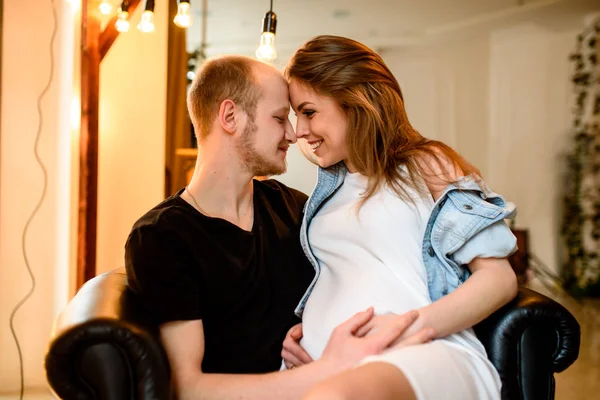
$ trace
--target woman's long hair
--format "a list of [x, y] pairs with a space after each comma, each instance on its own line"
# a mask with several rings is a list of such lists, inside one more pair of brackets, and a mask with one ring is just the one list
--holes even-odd
[[[453, 180], [447, 177], [480, 172], [453, 149], [443, 143], [425, 138], [411, 126], [405, 110], [403, 98], [399, 84], [380, 56], [363, 44], [347, 38], [335, 36], [318, 36], [305, 43], [293, 56], [286, 70], [286, 77], [336, 100], [348, 118], [347, 146], [349, 159], [358, 172], [369, 177], [369, 186], [363, 197], [363, 202], [373, 195], [383, 183], [387, 183], [401, 198], [412, 201], [405, 188], [406, 184], [422, 192], [423, 188], [418, 177], [425, 179], [435, 176], [438, 183], [440, 178], [449, 183]], [[408, 173], [402, 173], [401, 165], [405, 165]]]

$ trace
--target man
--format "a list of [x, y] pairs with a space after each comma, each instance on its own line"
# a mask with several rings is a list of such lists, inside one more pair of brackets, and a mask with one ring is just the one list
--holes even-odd
[[[299, 239], [305, 195], [274, 180], [258, 181], [252, 177], [281, 174], [286, 170], [286, 150], [297, 140], [289, 120], [289, 97], [287, 84], [280, 72], [270, 66], [245, 57], [229, 56], [207, 61], [195, 78], [188, 97], [188, 108], [197, 134], [199, 146], [197, 164], [189, 186], [152, 209], [135, 224], [126, 245], [126, 265], [130, 286], [156, 315], [162, 340], [168, 356], [177, 393], [183, 399], [298, 399], [316, 383], [352, 365], [367, 355], [379, 352], [396, 340], [416, 316], [408, 315], [395, 326], [382, 329], [376, 334], [361, 338], [353, 334], [372, 317], [372, 310], [359, 313], [336, 329], [321, 359], [298, 368], [279, 373], [281, 347], [287, 331], [299, 321], [292, 312], [313, 278], [314, 271], [302, 252]], [[427, 340], [423, 335], [408, 340], [420, 342]]]

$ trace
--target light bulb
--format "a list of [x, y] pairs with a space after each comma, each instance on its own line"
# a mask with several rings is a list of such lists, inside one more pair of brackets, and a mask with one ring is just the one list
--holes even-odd
[[192, 23], [192, 19], [190, 13], [190, 3], [187, 1], [180, 1], [178, 4], [178, 10], [177, 14], [174, 18], [174, 23], [178, 26], [185, 28], [189, 27]]
[[108, 15], [111, 13], [112, 9], [112, 5], [105, 0], [103, 0], [101, 4], [99, 6], [100, 13], [104, 15]]
[[262, 32], [260, 40], [260, 44], [255, 53], [257, 58], [262, 61], [266, 62], [270, 62], [274, 61], [277, 57], [277, 52], [275, 46], [275, 34], [270, 32]]
[[129, 21], [128, 20], [128, 12], [119, 10], [118, 16], [118, 20], [117, 20], [115, 25], [117, 30], [120, 32], [128, 32], [130, 25]]
[[154, 23], [154, 12], [152, 11], [147, 10], [143, 12], [140, 23], [138, 25], [138, 29], [143, 32], [147, 33], [149, 32], [153, 32], [155, 28]]

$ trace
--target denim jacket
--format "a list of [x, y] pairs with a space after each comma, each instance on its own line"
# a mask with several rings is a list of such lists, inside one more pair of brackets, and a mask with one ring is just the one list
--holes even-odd
[[[448, 186], [436, 201], [426, 227], [422, 248], [422, 252], [428, 283], [429, 294], [433, 302], [454, 290], [471, 275], [466, 265], [476, 257], [506, 257], [516, 251], [516, 239], [504, 221], [505, 218], [512, 218], [517, 214], [513, 203], [507, 203], [502, 196], [491, 191], [477, 175], [469, 175]], [[308, 239], [308, 229], [311, 221], [322, 204], [337, 191], [342, 184], [348, 171], [342, 162], [326, 169], [319, 168], [317, 184], [306, 205], [300, 235], [301, 245], [307, 257], [317, 272], [312, 282], [295, 311], [300, 316], [319, 277], [321, 268], [311, 249]]]

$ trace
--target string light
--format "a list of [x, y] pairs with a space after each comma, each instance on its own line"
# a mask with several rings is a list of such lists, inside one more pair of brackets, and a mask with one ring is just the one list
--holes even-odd
[[130, 25], [128, 20], [129, 14], [129, 8], [130, 4], [129, 0], [124, 0], [118, 10], [118, 19], [115, 24], [116, 28], [119, 32], [128, 32]]
[[104, 15], [108, 15], [110, 14], [112, 10], [112, 5], [107, 1], [109, 0], [102, 0], [101, 4], [99, 6], [100, 13]]
[[174, 18], [174, 22], [177, 26], [185, 28], [191, 26], [192, 22], [190, 11], [191, 7], [190, 6], [190, 0], [178, 0], [178, 9], [177, 14]]
[[154, 20], [154, 16], [155, 0], [145, 0], [145, 6], [144, 10], [142, 14], [141, 20], [137, 27], [141, 31], [146, 33], [153, 32], [155, 29]]
[[[192, 19], [191, 0], [178, 0], [178, 8], [177, 13], [173, 20], [176, 25], [183, 28], [189, 28], [192, 24]], [[137, 26], [140, 31], [147, 33], [155, 30], [154, 18], [155, 0], [145, 0], [144, 10], [139, 23]], [[130, 27], [129, 17], [131, 16], [130, 13], [131, 0], [123, 0], [120, 6], [117, 10], [117, 20], [114, 25], [118, 31], [124, 33], [129, 31]], [[98, 8], [101, 14], [106, 15], [110, 15], [113, 9], [112, 0], [101, 0]], [[74, 6], [80, 2], [77, 0], [64, 0], [68, 3]]]

